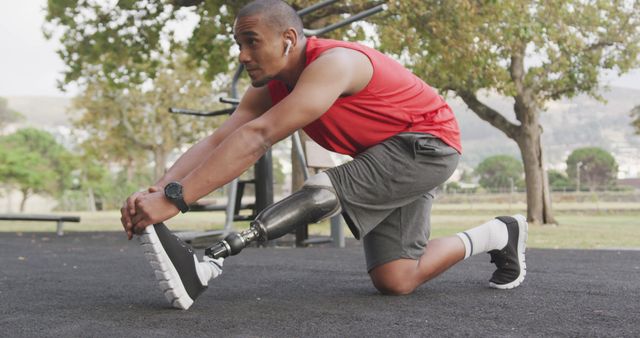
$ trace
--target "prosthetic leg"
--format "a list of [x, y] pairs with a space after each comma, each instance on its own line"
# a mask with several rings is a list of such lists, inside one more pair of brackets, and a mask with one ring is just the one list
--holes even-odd
[[231, 233], [223, 240], [206, 249], [205, 255], [215, 259], [237, 254], [252, 242], [276, 239], [290, 232], [299, 225], [313, 223], [341, 212], [340, 204], [328, 176], [323, 172], [308, 179], [301, 190], [263, 210], [250, 225], [250, 228], [239, 233]]

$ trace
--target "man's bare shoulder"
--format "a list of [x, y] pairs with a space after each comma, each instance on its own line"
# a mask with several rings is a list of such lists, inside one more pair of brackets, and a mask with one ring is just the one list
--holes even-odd
[[327, 50], [321, 53], [316, 60], [322, 59], [325, 60], [330, 60], [334, 62], [344, 63], [352, 65], [360, 64], [367, 65], [372, 65], [369, 59], [364, 53], [357, 50], [345, 47], [335, 47]]
[[373, 75], [373, 66], [368, 56], [361, 52], [353, 49], [342, 47], [337, 47], [324, 51], [312, 64], [316, 62], [326, 67], [332, 67], [345, 76], [350, 75], [352, 79], [349, 82], [347, 90], [342, 95], [350, 95], [358, 92], [364, 88], [369, 82]]

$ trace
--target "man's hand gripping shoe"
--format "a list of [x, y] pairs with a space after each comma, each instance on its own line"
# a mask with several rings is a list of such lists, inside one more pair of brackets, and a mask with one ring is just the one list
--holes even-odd
[[165, 297], [173, 307], [186, 310], [192, 305], [195, 300], [207, 287], [208, 281], [219, 276], [222, 272], [223, 259], [212, 259], [206, 256], [203, 262], [199, 262], [191, 247], [170, 232], [162, 222], [145, 228], [144, 232], [140, 237], [140, 242], [145, 251], [145, 255], [154, 270], [156, 278]]

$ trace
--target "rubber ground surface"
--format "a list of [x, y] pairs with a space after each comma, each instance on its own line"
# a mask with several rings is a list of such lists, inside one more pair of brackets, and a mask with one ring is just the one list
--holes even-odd
[[157, 288], [155, 279], [137, 241], [127, 241], [121, 233], [68, 233], [62, 238], [49, 233], [0, 233], [0, 337], [103, 337], [216, 337], [221, 336], [280, 337], [331, 336], [345, 337], [468, 336], [570, 336], [577, 337], [610, 336], [640, 337], [640, 251], [527, 250], [528, 274], [522, 286], [508, 291], [490, 289], [487, 282], [494, 268], [489, 262], [489, 255], [479, 255], [461, 263], [408, 296], [396, 297], [379, 295], [368, 280], [361, 246], [354, 242], [346, 250], [323, 247], [302, 249], [248, 248], [239, 255], [226, 260], [224, 272], [188, 311], [172, 309]]

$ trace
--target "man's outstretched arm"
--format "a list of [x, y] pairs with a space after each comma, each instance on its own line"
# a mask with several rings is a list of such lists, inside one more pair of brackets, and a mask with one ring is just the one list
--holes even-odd
[[[190, 204], [238, 176], [259, 159], [271, 145], [284, 138], [318, 118], [327, 110], [339, 96], [350, 91], [359, 80], [358, 71], [348, 53], [331, 53], [326, 56], [322, 56], [307, 67], [300, 77], [292, 93], [259, 117], [246, 123], [226, 137], [206, 158], [203, 162], [181, 180], [185, 201]], [[132, 219], [134, 228], [139, 231], [148, 225], [166, 220], [178, 213], [178, 209], [165, 198], [163, 192], [155, 192], [139, 198], [136, 202], [137, 213]]]
[[154, 186], [161, 188], [170, 182], [181, 180], [198, 166], [202, 163], [203, 159], [227, 137], [234, 131], [250, 121], [258, 117], [269, 109], [271, 105], [271, 101], [267, 87], [257, 88], [251, 87], [242, 98], [241, 102], [233, 114], [213, 133], [206, 137], [190, 148], [182, 155], [178, 159], [171, 167], [162, 178], [157, 181]]
[[214, 149], [227, 137], [234, 131], [250, 121], [256, 118], [269, 109], [271, 102], [270, 96], [267, 88], [255, 88], [251, 87], [245, 94], [234, 113], [213, 133], [200, 141], [191, 147], [183, 154], [179, 158], [166, 173], [145, 192], [136, 192], [129, 196], [124, 203], [121, 209], [121, 221], [130, 240], [133, 235], [132, 227], [133, 225], [132, 219], [136, 214], [135, 200], [149, 193], [160, 192], [169, 182], [176, 181], [180, 181], [188, 174], [201, 164], [210, 152]]

